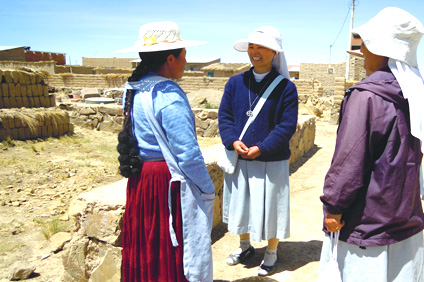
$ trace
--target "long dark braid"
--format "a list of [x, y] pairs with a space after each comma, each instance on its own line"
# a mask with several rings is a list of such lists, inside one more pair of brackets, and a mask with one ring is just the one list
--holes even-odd
[[[122, 131], [118, 135], [118, 142], [117, 149], [120, 155], [119, 155], [118, 159], [120, 163], [119, 169], [121, 176], [128, 177], [137, 175], [141, 172], [142, 162], [139, 156], [139, 152], [138, 143], [133, 131], [132, 110], [134, 98], [136, 91], [130, 88], [126, 93], [124, 104], [124, 113], [125, 117]], [[128, 79], [128, 82], [132, 82], [139, 81], [142, 77], [151, 72], [157, 71], [166, 61], [169, 55], [174, 55], [174, 57], [178, 58], [183, 49], [174, 49], [172, 50], [154, 52], [140, 52], [139, 54], [141, 62]]]

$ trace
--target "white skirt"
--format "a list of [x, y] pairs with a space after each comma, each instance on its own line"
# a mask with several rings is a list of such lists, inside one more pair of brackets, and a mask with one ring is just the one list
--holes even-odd
[[257, 242], [274, 238], [283, 239], [288, 238], [290, 234], [290, 220], [289, 199], [290, 195], [289, 186], [289, 167], [288, 160], [271, 162], [252, 161], [238, 160], [234, 174], [225, 174], [223, 194], [223, 222], [228, 224], [228, 230], [234, 234], [244, 234], [249, 233], [252, 240]]
[[[359, 246], [339, 241], [337, 251], [337, 259], [343, 282], [420, 282], [424, 281], [424, 256], [423, 231], [409, 238], [397, 243], [385, 246], [367, 247], [362, 250]], [[321, 255], [319, 271], [323, 269], [324, 265], [329, 261], [330, 243], [330, 238], [326, 234], [323, 244]]]

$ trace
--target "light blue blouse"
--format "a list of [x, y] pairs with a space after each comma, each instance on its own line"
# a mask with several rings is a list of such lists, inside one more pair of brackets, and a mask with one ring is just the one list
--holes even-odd
[[[155, 136], [152, 131], [144, 113], [139, 95], [143, 92], [149, 91], [154, 84], [154, 88], [152, 92], [153, 108], [155, 116], [165, 133], [170, 145], [171, 151], [176, 158], [179, 167], [186, 177], [192, 181], [202, 192], [207, 194], [214, 193], [214, 186], [210, 178], [201, 153], [196, 137], [194, 116], [191, 110], [189, 102], [185, 93], [176, 83], [170, 80], [163, 81], [158, 83], [157, 81], [162, 79], [157, 74], [150, 73], [137, 82], [129, 82], [126, 88], [130, 88], [137, 89], [134, 98], [132, 113], [133, 119], [133, 129], [138, 142], [140, 158], [147, 160], [164, 157]], [[122, 101], [125, 103], [125, 93]]]

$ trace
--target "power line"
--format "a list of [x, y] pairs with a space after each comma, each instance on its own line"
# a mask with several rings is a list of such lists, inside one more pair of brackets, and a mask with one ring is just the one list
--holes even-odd
[[[352, 2], [354, 1], [349, 1], [348, 9], [344, 20], [342, 25], [335, 39], [331, 45], [330, 46], [330, 58], [329, 63], [331, 63], [331, 49], [334, 45], [338, 39], [343, 29], [350, 12], [352, 7]], [[359, 1], [356, 2], [355, 7], [359, 4]]]

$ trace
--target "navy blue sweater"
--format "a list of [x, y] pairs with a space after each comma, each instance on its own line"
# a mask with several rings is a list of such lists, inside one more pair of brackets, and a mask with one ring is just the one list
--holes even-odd
[[[298, 96], [296, 86], [292, 82], [287, 79], [283, 79], [275, 88], [268, 98], [255, 120], [249, 127], [241, 141], [248, 147], [258, 146], [262, 154], [254, 160], [263, 161], [277, 161], [289, 159], [290, 155], [289, 141], [296, 130], [297, 125], [298, 107]], [[250, 90], [251, 102], [255, 101], [252, 110], [260, 98], [256, 99], [257, 95], [261, 96], [271, 82], [280, 74], [273, 68], [269, 74], [259, 83], [257, 83], [252, 72], [253, 68], [248, 71], [230, 78], [225, 87], [225, 91], [223, 95], [218, 114], [220, 135], [223, 143], [227, 149], [234, 150], [232, 145], [234, 141], [237, 141], [241, 133], [248, 118], [246, 113], [249, 109], [249, 88]]]

